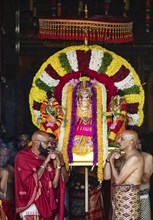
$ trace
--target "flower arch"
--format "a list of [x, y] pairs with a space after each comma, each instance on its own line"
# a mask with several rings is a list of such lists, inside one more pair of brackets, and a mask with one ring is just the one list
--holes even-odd
[[[55, 88], [54, 92], [54, 96], [60, 105], [64, 102], [62, 97], [66, 97], [62, 93], [66, 93], [64, 87], [72, 80], [76, 80], [80, 78], [83, 73], [85, 73], [87, 77], [98, 82], [98, 85], [103, 84], [106, 89], [106, 94], [107, 98], [106, 100], [108, 109], [112, 98], [116, 96], [119, 90], [122, 91], [123, 97], [126, 103], [126, 112], [130, 119], [127, 124], [131, 126], [140, 126], [143, 122], [144, 116], [143, 112], [144, 100], [144, 91], [142, 86], [138, 75], [132, 66], [128, 62], [128, 61], [113, 52], [106, 49], [100, 46], [94, 45], [89, 46], [82, 45], [78, 46], [73, 46], [67, 47], [57, 52], [53, 55], [48, 58], [41, 66], [34, 78], [33, 81], [29, 96], [29, 102], [32, 119], [33, 124], [40, 129], [40, 124], [38, 123], [38, 119], [40, 115], [40, 109], [41, 105], [47, 97], [45, 93], [53, 87]], [[104, 157], [105, 157], [107, 152], [106, 151], [104, 156], [104, 149], [102, 149], [101, 153], [102, 157], [96, 157], [98, 158], [96, 162], [101, 163], [100, 170], [102, 165], [101, 160], [104, 161]], [[98, 91], [102, 87], [98, 86], [95, 86], [98, 95], [102, 93]], [[65, 158], [68, 164], [69, 160], [68, 155], [65, 155]], [[102, 179], [102, 174], [100, 174], [98, 179]], [[70, 88], [68, 90], [72, 91]], [[69, 93], [68, 97], [71, 95]]]

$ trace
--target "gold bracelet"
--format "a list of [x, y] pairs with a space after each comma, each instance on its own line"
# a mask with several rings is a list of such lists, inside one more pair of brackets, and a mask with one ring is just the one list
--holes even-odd
[[40, 167], [44, 169], [46, 167], [42, 165]]

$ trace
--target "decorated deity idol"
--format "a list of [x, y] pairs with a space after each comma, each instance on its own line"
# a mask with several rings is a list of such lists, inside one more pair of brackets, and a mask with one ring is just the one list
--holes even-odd
[[38, 123], [40, 123], [40, 130], [43, 130], [49, 133], [51, 133], [55, 134], [57, 140], [59, 136], [59, 133], [60, 127], [63, 117], [63, 112], [61, 107], [57, 101], [54, 97], [53, 95], [53, 91], [48, 91], [47, 94], [47, 99], [41, 104], [40, 111], [40, 117], [38, 119]]
[[109, 129], [108, 133], [108, 137], [109, 145], [110, 147], [116, 144], [116, 141], [120, 134], [125, 130], [129, 120], [127, 112], [127, 104], [125, 98], [119, 92], [117, 95], [111, 98], [111, 101], [108, 107], [107, 113], [107, 117], [108, 129]]
[[91, 103], [92, 96], [91, 87], [87, 85], [87, 81], [83, 81], [78, 87], [77, 92], [77, 102], [76, 119], [75, 132], [75, 136], [73, 142], [73, 152], [77, 154], [84, 155], [91, 152], [93, 150], [92, 133], [92, 110], [91, 106], [92, 102]]

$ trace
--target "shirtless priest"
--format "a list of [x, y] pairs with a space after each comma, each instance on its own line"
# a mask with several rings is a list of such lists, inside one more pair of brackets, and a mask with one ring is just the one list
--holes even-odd
[[144, 165], [144, 161], [143, 157], [139, 151], [137, 150], [136, 145], [138, 141], [138, 133], [133, 130], [125, 130], [119, 137], [118, 142], [119, 150], [113, 150], [108, 156], [104, 168], [104, 180], [108, 180], [112, 178], [112, 220], [123, 219], [133, 219], [137, 220], [140, 219], [140, 188], [141, 180], [143, 173]]

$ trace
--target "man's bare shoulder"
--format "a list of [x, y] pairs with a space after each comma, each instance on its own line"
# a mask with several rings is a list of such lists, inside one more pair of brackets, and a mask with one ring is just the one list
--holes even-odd
[[135, 154], [128, 156], [124, 157], [122, 161], [123, 161], [121, 167], [126, 167], [124, 168], [129, 169], [131, 168], [133, 171], [139, 169], [143, 169], [144, 164], [144, 160], [142, 155], [140, 154], [142, 153], [136, 152], [135, 153]]
[[133, 154], [131, 158], [133, 158], [133, 160], [138, 161], [138, 160], [143, 161], [143, 155], [138, 151], [136, 151], [134, 155]]
[[147, 159], [153, 160], [153, 156], [149, 153], [145, 152], [142, 152], [142, 154], [144, 158], [149, 158]]
[[142, 152], [142, 155], [144, 159], [145, 163], [147, 163], [149, 166], [149, 164], [153, 166], [153, 157], [150, 153], [144, 152]]
[[144, 165], [144, 159], [141, 153], [139, 152], [134, 152], [136, 153], [129, 158], [128, 159], [126, 162], [130, 165], [136, 168], [142, 168]]

